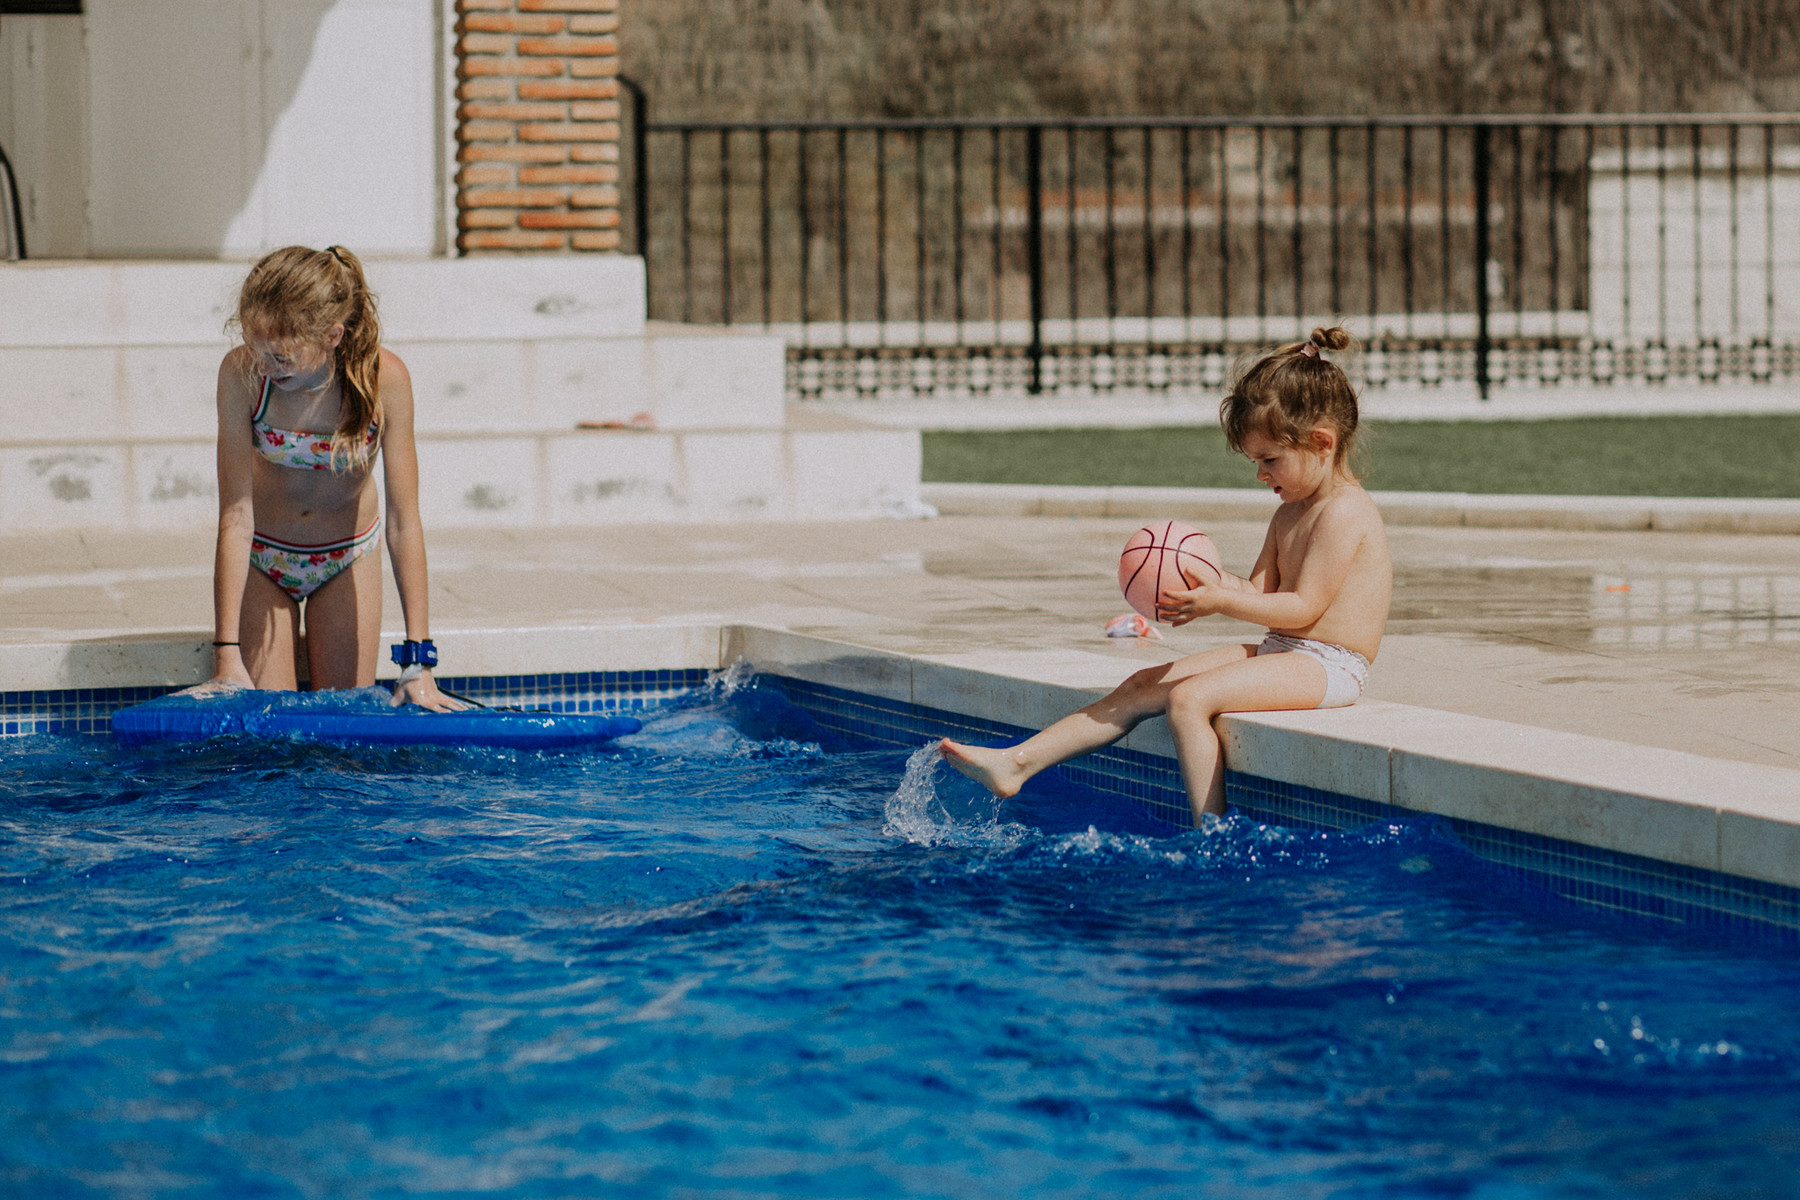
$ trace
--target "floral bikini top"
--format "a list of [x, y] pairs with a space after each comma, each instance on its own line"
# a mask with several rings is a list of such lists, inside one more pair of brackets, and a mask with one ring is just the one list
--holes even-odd
[[[256, 449], [264, 458], [274, 464], [297, 469], [328, 470], [333, 468], [332, 434], [303, 432], [278, 428], [264, 420], [272, 387], [272, 379], [265, 375], [258, 408], [252, 416], [252, 426]], [[378, 436], [377, 426], [371, 423], [365, 435], [365, 446], [372, 451]]]

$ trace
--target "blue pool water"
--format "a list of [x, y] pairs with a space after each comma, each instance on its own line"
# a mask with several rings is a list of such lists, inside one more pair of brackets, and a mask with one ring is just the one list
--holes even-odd
[[540, 754], [225, 742], [128, 751], [98, 739], [36, 737], [0, 742], [0, 1194], [40, 1197], [639, 1196], [1730, 1197], [1800, 1196], [1800, 964], [1581, 913], [1510, 881], [1425, 823], [1310, 834], [1233, 820], [1173, 837], [1120, 801], [1047, 790], [999, 806], [921, 756], [834, 747], [772, 688], [733, 682], [650, 713], [644, 730], [601, 752]]

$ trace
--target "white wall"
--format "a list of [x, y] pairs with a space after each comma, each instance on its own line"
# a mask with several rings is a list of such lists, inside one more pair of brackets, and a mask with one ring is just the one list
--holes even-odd
[[86, 233], [84, 208], [86, 159], [86, 66], [83, 52], [81, 19], [73, 16], [8, 16], [0, 20], [0, 139], [18, 176], [28, 247], [32, 253], [56, 258], [86, 254]]
[[1599, 336], [1638, 341], [1658, 339], [1687, 344], [1706, 337], [1730, 344], [1765, 337], [1777, 342], [1800, 335], [1800, 243], [1791, 235], [1795, 214], [1800, 212], [1800, 154], [1783, 146], [1766, 174], [1762, 163], [1740, 158], [1735, 182], [1721, 153], [1707, 152], [1696, 174], [1690, 152], [1633, 149], [1629, 175], [1618, 151], [1594, 156], [1589, 194], [1590, 292], [1594, 330]]
[[84, 17], [8, 18], [0, 24], [0, 60], [8, 74], [0, 104], [0, 133], [27, 190], [28, 244], [34, 257], [252, 257], [279, 245], [343, 243], [367, 255], [427, 255], [445, 246], [443, 9], [438, 0], [88, 0]]

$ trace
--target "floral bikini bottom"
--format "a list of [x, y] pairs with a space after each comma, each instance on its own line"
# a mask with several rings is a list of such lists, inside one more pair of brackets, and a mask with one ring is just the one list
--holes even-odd
[[381, 521], [378, 515], [367, 529], [346, 540], [318, 545], [286, 543], [258, 532], [253, 535], [250, 558], [252, 568], [267, 576], [297, 602], [304, 600], [339, 573], [375, 548], [379, 542]]

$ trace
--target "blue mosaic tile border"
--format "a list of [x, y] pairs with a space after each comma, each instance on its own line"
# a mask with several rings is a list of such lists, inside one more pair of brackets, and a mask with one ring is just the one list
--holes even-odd
[[[581, 713], [644, 709], [704, 685], [710, 673], [704, 669], [572, 672], [528, 675], [439, 677], [440, 686], [489, 706], [543, 707], [558, 713]], [[39, 734], [110, 735], [112, 712], [180, 690], [173, 686], [132, 687], [0, 692], [0, 737]]]
[[[979, 741], [1018, 741], [1034, 730], [938, 709], [874, 697], [826, 685], [780, 677], [773, 680], [795, 705], [806, 711], [818, 725], [856, 747], [885, 746], [913, 749], [927, 741], [942, 737]], [[1191, 826], [1190, 808], [1174, 760], [1112, 746], [1053, 769], [1045, 775], [1091, 790], [1137, 800], [1154, 818], [1180, 830]]]
[[510, 706], [544, 708], [556, 713], [582, 713], [645, 709], [703, 686], [712, 672], [705, 669], [663, 669], [657, 670], [576, 672], [499, 676], [441, 676], [436, 679], [440, 687], [491, 707]]
[[0, 736], [21, 736], [35, 734], [111, 734], [111, 713], [121, 708], [147, 701], [180, 689], [172, 685], [130, 687], [53, 690], [0, 691]]
[[[1572, 903], [1624, 916], [1646, 918], [1698, 930], [1734, 933], [1790, 950], [1800, 949], [1800, 889], [1629, 855], [1455, 818], [1433, 818], [1471, 852]], [[913, 748], [943, 735], [979, 741], [1017, 741], [1032, 729], [779, 676], [761, 676], [811, 717], [826, 735], [854, 747]], [[485, 704], [548, 708], [554, 712], [576, 713], [644, 709], [704, 686], [712, 672], [702, 669], [444, 677], [441, 685]], [[1236, 772], [1226, 772], [1227, 802], [1251, 819], [1290, 827], [1342, 830], [1380, 821], [1417, 821], [1422, 814], [1399, 807]], [[0, 692], [0, 737], [39, 734], [108, 734], [113, 711], [178, 690], [166, 686]], [[1174, 761], [1114, 746], [1061, 766], [1053, 773], [1068, 784], [1135, 800], [1173, 831], [1190, 826], [1188, 803]]]
[[[1791, 949], [1800, 949], [1800, 889], [1528, 833], [1457, 818], [1435, 817], [1469, 852], [1512, 871], [1564, 899], [1596, 909], [1705, 930], [1740, 932]], [[1235, 772], [1226, 773], [1229, 803], [1257, 820], [1296, 827], [1345, 829], [1375, 821], [1419, 820], [1422, 814], [1400, 807]]]
[[[1700, 931], [1730, 933], [1766, 946], [1800, 951], [1800, 889], [1578, 844], [1466, 820], [1428, 816], [1409, 809], [1228, 770], [1226, 777], [1227, 800], [1233, 809], [1254, 820], [1290, 827], [1343, 830], [1383, 821], [1436, 821], [1470, 852], [1572, 903], [1626, 917], [1647, 918]], [[1029, 729], [786, 678], [775, 680], [793, 703], [807, 711], [819, 725], [852, 745], [914, 748], [932, 738], [947, 736], [985, 741], [1015, 741], [1029, 735]], [[1153, 815], [1176, 829], [1190, 827], [1189, 808], [1176, 766], [1171, 759], [1111, 747], [1055, 769], [1070, 784], [1138, 799]]]

